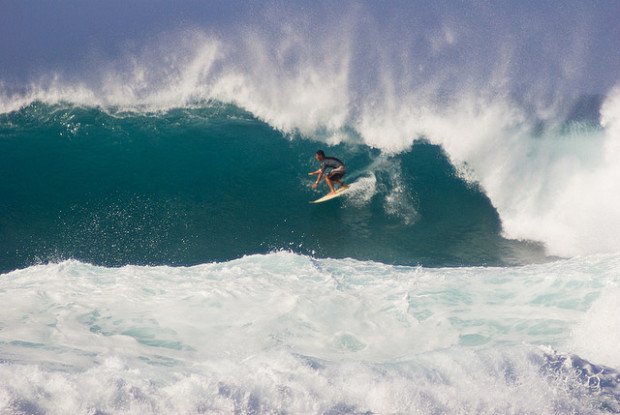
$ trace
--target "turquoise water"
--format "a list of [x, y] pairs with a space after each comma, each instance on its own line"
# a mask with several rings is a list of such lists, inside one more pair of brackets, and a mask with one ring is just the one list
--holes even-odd
[[[500, 236], [501, 224], [497, 212], [479, 188], [461, 179], [441, 148], [420, 138], [408, 152], [388, 157], [366, 146], [352, 144], [329, 147], [300, 137], [281, 133], [234, 106], [212, 103], [201, 107], [153, 113], [120, 113], [60, 104], [51, 106], [36, 102], [22, 109], [0, 116], [0, 259], [0, 270], [5, 271], [37, 263], [71, 258], [100, 265], [147, 264], [187, 265], [226, 260], [250, 254], [284, 250], [324, 257], [375, 260], [393, 264], [456, 265], [511, 264], [543, 259], [544, 251], [539, 244], [507, 240]], [[312, 156], [319, 147], [347, 162], [350, 180], [362, 184], [348, 197], [317, 206], [307, 203], [328, 190], [323, 183], [319, 191], [312, 191], [307, 173], [318, 168]]]

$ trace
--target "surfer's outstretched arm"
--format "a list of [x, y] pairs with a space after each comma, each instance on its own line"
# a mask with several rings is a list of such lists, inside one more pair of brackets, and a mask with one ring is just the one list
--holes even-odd
[[323, 172], [320, 170], [316, 171], [318, 172], [309, 173], [312, 175], [313, 174], [318, 174], [318, 177], [316, 181], [312, 186], [313, 189], [316, 189], [319, 183], [323, 176]]

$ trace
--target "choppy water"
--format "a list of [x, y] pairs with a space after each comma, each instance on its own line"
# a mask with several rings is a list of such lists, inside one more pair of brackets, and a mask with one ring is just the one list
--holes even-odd
[[218, 413], [222, 412], [263, 413], [527, 413], [538, 414], [620, 412], [620, 378], [617, 348], [620, 323], [616, 310], [619, 295], [618, 256], [601, 256], [510, 268], [444, 268], [398, 267], [372, 262], [312, 258], [288, 253], [276, 253], [186, 268], [125, 266], [121, 268], [104, 268], [73, 261], [36, 266], [4, 275], [0, 292], [3, 311], [0, 349], [2, 356], [0, 391], [0, 409], [16, 413]]

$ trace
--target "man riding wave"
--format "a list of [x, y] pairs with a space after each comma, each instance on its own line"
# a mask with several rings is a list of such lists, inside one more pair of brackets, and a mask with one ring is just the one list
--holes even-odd
[[[332, 183], [337, 183], [340, 188], [348, 188], [348, 185], [341, 180], [346, 173], [346, 167], [342, 161], [334, 157], [326, 157], [323, 150], [318, 150], [315, 155], [316, 160], [321, 162], [321, 167], [319, 170], [309, 173], [310, 176], [315, 175], [319, 175], [316, 181], [312, 186], [315, 190], [324, 176], [330, 190], [330, 194], [335, 194], [336, 192]], [[326, 174], [325, 173], [327, 169], [331, 170]]]

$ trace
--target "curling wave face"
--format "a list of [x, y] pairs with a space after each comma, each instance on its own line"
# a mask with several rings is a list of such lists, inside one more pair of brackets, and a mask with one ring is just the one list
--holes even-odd
[[540, 244], [508, 240], [501, 236], [501, 225], [497, 213], [479, 187], [465, 181], [438, 146], [419, 140], [411, 151], [389, 157], [362, 145], [339, 145], [328, 150], [346, 161], [352, 187], [345, 198], [318, 206], [307, 203], [327, 188], [312, 192], [307, 172], [317, 169], [313, 155], [319, 143], [285, 135], [238, 108], [216, 103], [204, 104], [202, 108], [173, 110], [160, 113], [111, 113], [96, 109], [37, 103], [1, 117], [0, 164], [0, 219], [2, 226], [0, 270], [20, 268], [37, 262], [72, 258], [103, 265], [145, 264], [198, 264], [283, 249], [321, 257], [369, 259], [388, 263], [442, 265], [528, 263], [546, 258]]

